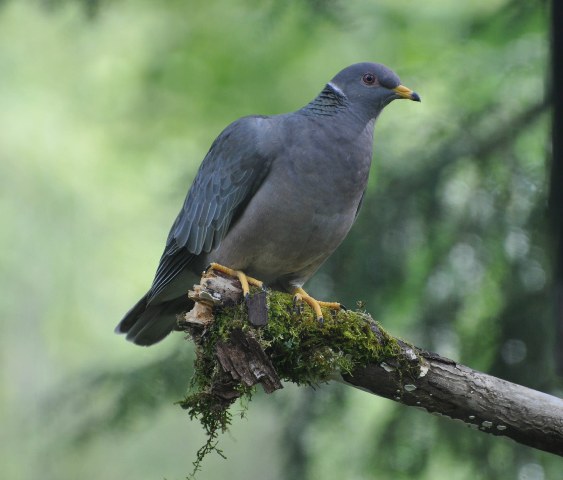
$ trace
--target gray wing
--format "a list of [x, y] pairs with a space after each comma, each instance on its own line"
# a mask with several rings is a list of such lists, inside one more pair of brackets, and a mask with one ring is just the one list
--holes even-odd
[[192, 259], [203, 252], [210, 252], [218, 246], [233, 223], [265, 179], [273, 159], [260, 151], [258, 134], [261, 125], [268, 117], [253, 116], [241, 118], [226, 128], [213, 143], [201, 165], [185, 200], [182, 208], [172, 227], [149, 294], [148, 302], [156, 298], [172, 280], [189, 265]]

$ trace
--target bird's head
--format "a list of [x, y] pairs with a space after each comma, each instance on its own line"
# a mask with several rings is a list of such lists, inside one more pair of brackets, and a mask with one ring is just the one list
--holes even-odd
[[343, 95], [351, 105], [373, 117], [377, 116], [382, 109], [392, 101], [396, 99], [408, 99], [419, 102], [421, 101], [418, 94], [401, 84], [399, 78], [392, 70], [381, 64], [365, 62], [351, 65], [340, 72], [327, 84], [339, 94]]

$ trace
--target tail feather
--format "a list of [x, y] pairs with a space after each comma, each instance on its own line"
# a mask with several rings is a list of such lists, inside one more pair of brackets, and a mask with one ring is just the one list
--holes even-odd
[[114, 331], [118, 334], [124, 334], [128, 332], [133, 326], [140, 316], [143, 314], [147, 307], [147, 303], [148, 293], [147, 293], [127, 312], [119, 323], [116, 327]]
[[126, 339], [138, 345], [149, 346], [158, 342], [165, 338], [170, 332], [174, 330], [177, 324], [176, 316], [181, 313], [190, 309], [193, 303], [186, 295], [164, 302], [153, 304], [147, 303], [148, 292], [127, 313], [117, 326], [115, 330], [116, 333], [127, 334]]

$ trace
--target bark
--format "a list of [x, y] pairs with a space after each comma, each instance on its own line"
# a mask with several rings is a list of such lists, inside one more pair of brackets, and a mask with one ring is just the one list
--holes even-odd
[[[563, 400], [477, 371], [436, 354], [394, 339], [399, 349], [393, 358], [375, 362], [356, 368], [350, 374], [338, 375], [344, 383], [408, 406], [422, 409], [430, 413], [463, 422], [466, 426], [484, 433], [508, 437], [524, 445], [563, 456]], [[213, 385], [213, 392], [222, 398], [231, 400], [238, 396], [237, 382], [250, 386], [260, 383], [268, 394], [282, 386], [273, 363], [250, 331], [234, 330], [226, 342], [218, 342], [215, 354], [222, 371], [220, 385]], [[230, 305], [242, 299], [238, 281], [211, 273], [205, 275], [190, 295], [196, 302], [196, 307], [184, 317], [183, 325], [197, 342], [198, 336], [193, 334], [194, 329], [201, 332], [206, 330], [213, 321], [216, 306]], [[370, 322], [370, 328], [376, 342], [388, 342], [389, 337], [375, 322]], [[358, 321], [365, 321], [365, 314], [358, 314]], [[331, 347], [329, 338], [326, 346]]]
[[428, 369], [426, 374], [411, 384], [403, 385], [395, 372], [388, 372], [379, 365], [371, 365], [358, 369], [343, 379], [347, 383], [378, 395], [409, 406], [419, 407], [433, 414], [463, 421], [469, 427], [487, 433], [511, 438], [519, 443], [541, 450], [563, 456], [563, 401], [556, 397], [479, 372], [450, 360], [421, 351], [421, 356], [427, 361]]

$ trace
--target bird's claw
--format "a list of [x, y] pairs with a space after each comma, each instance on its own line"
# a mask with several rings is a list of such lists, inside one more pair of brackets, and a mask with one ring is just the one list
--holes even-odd
[[324, 323], [324, 320], [321, 309], [321, 305], [330, 308], [335, 308], [336, 305], [340, 309], [339, 304], [332, 302], [320, 302], [315, 299], [308, 294], [301, 288], [296, 288], [294, 291], [294, 295], [293, 299], [294, 309], [296, 304], [304, 302], [308, 304], [313, 310], [316, 316], [317, 320], [320, 324]]
[[207, 272], [212, 269], [223, 273], [229, 276], [237, 278], [240, 282], [244, 297], [247, 298], [250, 290], [249, 285], [252, 285], [263, 289], [264, 287], [263, 282], [252, 277], [247, 276], [243, 271], [239, 270], [235, 270], [230, 268], [213, 262], [208, 267], [206, 271]]

